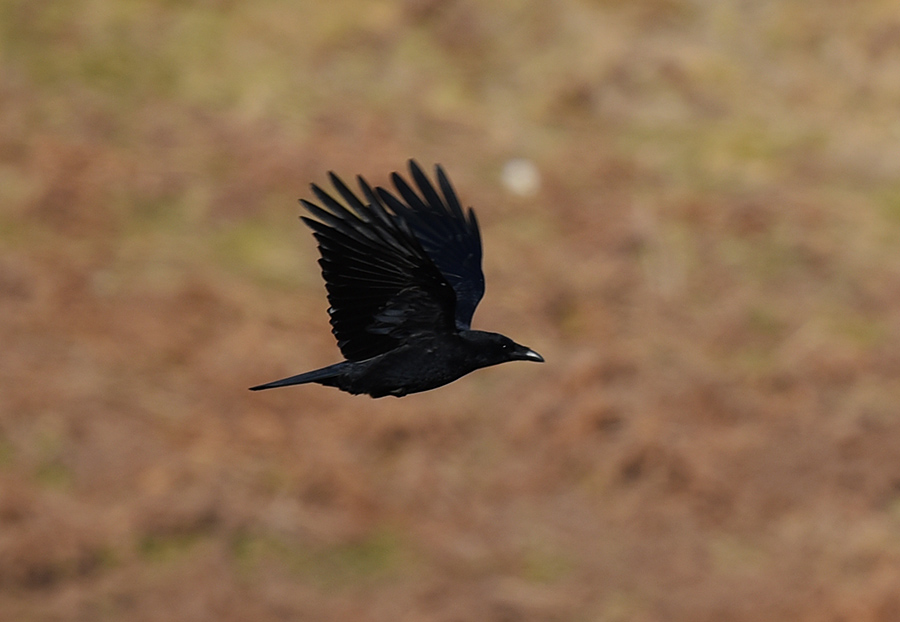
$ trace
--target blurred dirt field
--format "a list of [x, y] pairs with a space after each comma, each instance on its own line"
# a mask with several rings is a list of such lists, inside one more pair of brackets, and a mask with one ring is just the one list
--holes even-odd
[[[3, 0], [0, 14], [0, 621], [466, 621], [717, 622], [763, 620], [866, 622], [900, 621], [900, 9], [894, 1], [522, 0], [289, 1]], [[428, 168], [440, 161], [482, 223], [487, 293], [475, 317], [475, 328], [499, 330], [545, 355], [546, 365], [510, 364], [478, 372], [442, 389], [401, 399], [354, 397], [316, 385], [251, 394], [246, 387], [337, 361], [314, 241], [298, 219], [309, 182], [326, 183], [328, 170], [382, 184], [412, 156]], [[515, 194], [502, 183], [503, 166], [515, 157], [532, 161], [542, 177], [536, 193]]]

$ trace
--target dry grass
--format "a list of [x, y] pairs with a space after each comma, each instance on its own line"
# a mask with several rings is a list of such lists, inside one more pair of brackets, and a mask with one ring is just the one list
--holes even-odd
[[[291, 3], [91, 1], [46, 3], [11, 0], [0, 7], [0, 609], [3, 620], [498, 620], [686, 621], [765, 620], [891, 621], [900, 619], [900, 250], [900, 16], [892, 2], [714, 2], [694, 0], [512, 2], [439, 1]], [[373, 401], [314, 386], [252, 395], [246, 386], [336, 360], [311, 238], [297, 221], [296, 198], [330, 169], [382, 183], [410, 157], [443, 163], [483, 222], [488, 292], [475, 321], [536, 347], [548, 364], [501, 366], [422, 396]], [[530, 199], [507, 194], [498, 179], [510, 157], [530, 157], [545, 182]]]

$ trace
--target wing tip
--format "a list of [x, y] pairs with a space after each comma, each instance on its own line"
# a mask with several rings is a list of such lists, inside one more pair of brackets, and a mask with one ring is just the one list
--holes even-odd
[[422, 175], [423, 173], [422, 167], [419, 165], [415, 158], [410, 158], [407, 163], [411, 174], [415, 177], [417, 175]]

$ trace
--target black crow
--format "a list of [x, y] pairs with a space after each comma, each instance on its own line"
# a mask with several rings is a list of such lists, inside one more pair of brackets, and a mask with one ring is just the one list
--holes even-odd
[[471, 319], [484, 291], [480, 233], [473, 209], [464, 212], [441, 165], [435, 166], [439, 193], [413, 159], [408, 163], [418, 193], [397, 173], [391, 174], [396, 194], [379, 187], [374, 191], [360, 175], [357, 179], [363, 196], [362, 200], [333, 173], [328, 176], [343, 203], [314, 184], [310, 187], [321, 205], [300, 200], [314, 218], [300, 217], [313, 230], [321, 255], [319, 262], [326, 285], [332, 331], [346, 360], [320, 369], [251, 388], [257, 390], [314, 382], [355, 394], [402, 396], [442, 386], [478, 369], [513, 360], [544, 361], [538, 353], [500, 334], [470, 329]]

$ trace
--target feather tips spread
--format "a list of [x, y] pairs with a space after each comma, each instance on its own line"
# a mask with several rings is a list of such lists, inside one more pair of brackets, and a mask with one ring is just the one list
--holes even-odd
[[465, 215], [443, 170], [437, 166], [438, 182], [443, 199], [415, 162], [410, 161], [410, 171], [421, 196], [396, 173], [391, 178], [401, 198], [382, 188], [372, 189], [361, 176], [357, 178], [362, 199], [332, 172], [328, 176], [340, 200], [314, 184], [311, 189], [319, 203], [301, 200], [311, 217], [300, 217], [313, 231], [321, 253], [320, 263], [328, 294], [332, 327], [340, 349], [348, 360], [363, 360], [391, 350], [418, 332], [449, 332], [456, 328], [468, 328], [475, 309], [484, 291], [484, 282], [481, 270], [481, 245], [477, 222], [471, 210]]

